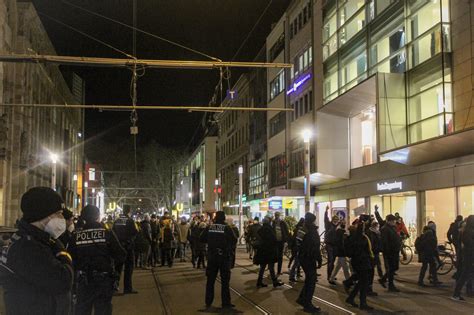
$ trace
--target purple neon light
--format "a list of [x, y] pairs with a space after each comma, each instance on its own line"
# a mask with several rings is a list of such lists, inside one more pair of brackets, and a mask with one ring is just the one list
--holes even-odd
[[311, 74], [307, 74], [307, 75], [302, 78], [302, 79], [297, 82], [294, 83], [292, 88], [285, 93], [288, 95], [296, 91], [298, 87], [299, 87], [303, 84], [308, 80], [311, 78]]

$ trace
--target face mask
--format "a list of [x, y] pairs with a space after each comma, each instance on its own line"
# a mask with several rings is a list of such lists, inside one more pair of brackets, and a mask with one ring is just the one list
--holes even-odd
[[67, 229], [68, 229], [68, 231], [72, 233], [73, 232], [75, 228], [74, 224], [70, 224], [72, 225], [69, 225]]
[[64, 218], [53, 217], [46, 225], [45, 228], [45, 232], [46, 232], [51, 235], [52, 238], [56, 239], [66, 231], [66, 222]]

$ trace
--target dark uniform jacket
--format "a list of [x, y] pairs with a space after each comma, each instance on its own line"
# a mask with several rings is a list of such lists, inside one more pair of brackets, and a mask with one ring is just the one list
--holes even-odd
[[277, 240], [280, 242], [287, 242], [289, 238], [289, 230], [287, 225], [285, 221], [284, 220], [280, 220], [276, 221], [277, 220], [273, 221], [272, 226], [276, 236], [277, 230], [276, 232], [277, 228], [279, 228], [281, 232], [281, 240]]
[[265, 224], [264, 225], [259, 229], [258, 234], [261, 240], [261, 244], [255, 255], [254, 259], [254, 263], [258, 265], [262, 264], [273, 263], [278, 262], [278, 245], [274, 229], [273, 229], [269, 223]]
[[71, 291], [73, 280], [73, 270], [70, 260], [63, 255], [56, 255], [64, 250], [63, 245], [58, 241], [52, 239], [49, 234], [22, 220], [18, 224], [19, 230], [12, 237], [12, 242], [9, 247], [3, 249], [0, 269], [4, 293], [4, 298], [7, 315], [39, 314], [43, 315], [69, 314], [71, 298]]
[[346, 229], [338, 228], [336, 231], [336, 240], [334, 248], [334, 255], [337, 257], [346, 257], [344, 247], [344, 241], [346, 237], [345, 230]]
[[371, 247], [371, 243], [369, 237], [364, 234], [363, 235], [362, 226], [359, 226], [357, 231], [353, 235], [349, 236], [350, 240], [348, 240], [352, 249], [353, 254], [351, 258], [351, 264], [354, 269], [359, 272], [362, 271], [367, 271], [371, 269], [373, 264], [372, 262], [373, 258], [373, 253]]
[[125, 215], [120, 215], [118, 219], [114, 222], [113, 229], [118, 239], [124, 248], [124, 249], [129, 250], [133, 249], [134, 244], [134, 240], [139, 231], [138, 230], [133, 219], [132, 219]]
[[320, 242], [321, 244], [320, 238], [317, 227], [313, 224], [305, 225], [303, 229], [301, 229], [301, 237], [302, 241], [299, 250], [299, 258], [301, 262], [301, 260], [312, 261], [317, 261], [321, 265], [322, 259], [320, 248]]
[[401, 247], [401, 239], [397, 232], [396, 231], [396, 227], [392, 226], [387, 223], [383, 226], [381, 230], [382, 250], [385, 256], [386, 255], [395, 256], [399, 255], [399, 254]]
[[208, 255], [209, 259], [216, 255], [223, 255], [230, 258], [231, 257], [233, 244], [237, 243], [237, 237], [232, 230], [230, 226], [223, 222], [219, 223], [215, 222], [217, 223], [212, 224], [205, 230], [200, 234], [200, 241], [208, 244]]
[[327, 211], [324, 216], [325, 234], [324, 240], [327, 245], [330, 245], [335, 246], [337, 241], [336, 236], [336, 232], [337, 226], [332, 223], [328, 217]]
[[425, 232], [419, 237], [417, 247], [420, 262], [431, 262], [437, 255], [437, 241], [432, 230], [428, 230]]
[[74, 265], [76, 272], [80, 271], [85, 273], [89, 278], [94, 273], [107, 273], [113, 276], [114, 268], [114, 264], [124, 262], [127, 254], [121, 245], [114, 232], [105, 228], [99, 223], [94, 222], [85, 224], [82, 230], [74, 231], [72, 241], [70, 245], [70, 251], [73, 257]]
[[261, 228], [262, 227], [259, 223], [255, 223], [249, 226], [249, 238], [252, 246], [254, 247], [258, 247], [260, 244], [260, 237], [258, 236], [258, 232]]

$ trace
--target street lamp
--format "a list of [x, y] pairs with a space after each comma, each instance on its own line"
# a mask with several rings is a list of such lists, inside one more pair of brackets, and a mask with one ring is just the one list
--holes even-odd
[[204, 190], [201, 188], [199, 188], [199, 214], [202, 214], [202, 207], [204, 196], [203, 197]]
[[216, 211], [219, 211], [219, 199], [218, 201], [219, 197], [218, 191], [219, 183], [219, 179], [216, 178], [215, 181], [215, 207]]
[[83, 205], [84, 206], [86, 206], [88, 203], [88, 183], [86, 180], [84, 183], [84, 201], [85, 201]]
[[192, 200], [192, 192], [190, 192], [188, 193], [189, 203], [190, 212], [191, 214]]
[[74, 193], [73, 202], [73, 208], [76, 209], [77, 207], [78, 202], [77, 197], [77, 184], [78, 178], [77, 174], [74, 174], [73, 177], [73, 195]]
[[304, 180], [305, 200], [305, 212], [309, 212], [310, 210], [310, 145], [311, 131], [307, 129], [305, 129], [302, 133], [304, 144], [304, 176], [305, 176]]
[[54, 153], [50, 153], [50, 157], [52, 164], [51, 182], [51, 188], [54, 190], [56, 190], [56, 166], [58, 159], [58, 155]]
[[[242, 235], [243, 235], [243, 167], [241, 164], [238, 168], [239, 180], [239, 234]], [[243, 238], [240, 238], [240, 242], [241, 240]]]

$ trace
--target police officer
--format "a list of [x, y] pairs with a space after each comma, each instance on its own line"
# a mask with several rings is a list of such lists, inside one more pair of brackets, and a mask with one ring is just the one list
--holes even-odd
[[200, 238], [201, 241], [208, 244], [208, 263], [206, 271], [207, 278], [205, 302], [207, 308], [211, 307], [214, 297], [214, 286], [217, 275], [220, 271], [221, 287], [222, 308], [231, 308], [235, 306], [231, 304], [229, 283], [231, 274], [231, 265], [232, 249], [237, 240], [237, 238], [230, 226], [225, 223], [225, 213], [222, 211], [218, 211], [215, 216], [214, 223], [201, 233]]
[[65, 250], [58, 238], [66, 229], [66, 223], [61, 211], [64, 207], [62, 198], [53, 189], [46, 187], [33, 187], [22, 196], [21, 202], [22, 218], [18, 223], [18, 231], [12, 236], [10, 245], [3, 250], [0, 260], [0, 269], [4, 293], [4, 302], [7, 315], [22, 314], [70, 314], [71, 300], [71, 289], [73, 281], [73, 272], [71, 256]]
[[121, 263], [125, 260], [127, 253], [121, 246], [114, 232], [106, 229], [100, 222], [100, 212], [98, 208], [92, 205], [88, 205], [81, 211], [81, 217], [85, 223], [81, 230], [75, 231], [70, 246], [70, 251], [73, 258], [76, 276], [76, 287], [77, 303], [75, 308], [76, 314], [80, 315], [85, 314], [92, 314], [92, 308], [95, 314], [112, 314], [112, 305], [113, 287], [115, 279], [114, 268], [114, 263]]
[[139, 231], [135, 223], [131, 217], [130, 219], [131, 209], [129, 205], [125, 205], [123, 209], [123, 214], [115, 221], [113, 226], [113, 230], [117, 236], [122, 246], [127, 252], [127, 256], [125, 262], [120, 262], [115, 265], [116, 269], [118, 284], [120, 281], [120, 277], [123, 267], [124, 269], [124, 294], [134, 294], [139, 293], [133, 289], [132, 282], [132, 276], [134, 265], [135, 258], [134, 257], [134, 242], [135, 238]]
[[296, 302], [304, 307], [304, 311], [310, 313], [315, 313], [320, 311], [320, 308], [312, 304], [312, 299], [314, 292], [317, 278], [316, 269], [321, 267], [322, 263], [322, 258], [320, 250], [320, 239], [317, 227], [315, 224], [316, 218], [314, 214], [308, 212], [305, 216], [304, 228], [298, 230], [298, 233], [296, 237], [299, 244], [299, 258], [300, 264], [304, 271], [305, 275], [305, 280], [304, 285]]

